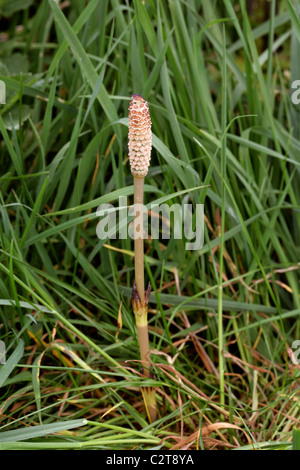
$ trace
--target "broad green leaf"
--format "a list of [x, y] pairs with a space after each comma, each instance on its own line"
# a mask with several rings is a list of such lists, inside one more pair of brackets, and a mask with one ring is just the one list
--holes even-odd
[[1, 0], [0, 3], [0, 16], [9, 17], [13, 15], [16, 12], [27, 9], [28, 8], [32, 5], [34, 0]]
[[25, 441], [35, 438], [39, 437], [43, 437], [50, 434], [54, 434], [62, 432], [68, 430], [77, 428], [86, 425], [87, 421], [84, 419], [76, 419], [74, 420], [64, 421], [47, 424], [21, 428], [21, 429], [0, 432], [0, 443], [10, 442]]

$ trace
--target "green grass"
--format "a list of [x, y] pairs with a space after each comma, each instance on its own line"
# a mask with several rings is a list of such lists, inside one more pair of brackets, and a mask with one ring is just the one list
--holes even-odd
[[[291, 449], [299, 417], [299, 366], [291, 357], [293, 341], [300, 340], [299, 238], [300, 166], [299, 107], [291, 102], [291, 82], [299, 79], [300, 27], [298, 1], [260, 2], [265, 7], [246, 12], [245, 1], [209, 2], [205, 0], [140, 1], [100, 0], [61, 2], [62, 9], [54, 0], [19, 3], [11, 0], [9, 10], [1, 6], [0, 80], [6, 83], [6, 104], [0, 106], [0, 212], [0, 338], [6, 345], [6, 363], [0, 366], [0, 449], [228, 449]], [[139, 372], [137, 335], [130, 301], [134, 272], [132, 239], [97, 239], [97, 206], [106, 203], [118, 205], [119, 197], [125, 197], [129, 206], [133, 199], [133, 183], [128, 160], [128, 106], [132, 93], [141, 93], [149, 104], [153, 128], [153, 149], [150, 169], [145, 181], [145, 203], [204, 203], [205, 222], [204, 245], [199, 251], [185, 250], [185, 240], [149, 240], [145, 242], [146, 282], [151, 281], [149, 320], [154, 379], [144, 379]], [[140, 391], [142, 385], [156, 386], [160, 413], [157, 422], [148, 424]]]

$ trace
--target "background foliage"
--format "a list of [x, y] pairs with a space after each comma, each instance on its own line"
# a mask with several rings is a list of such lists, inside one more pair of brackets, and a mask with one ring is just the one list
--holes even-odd
[[[204, 0], [135, 1], [101, 0], [56, 2], [52, 0], [0, 1], [1, 20], [0, 79], [6, 83], [6, 104], [0, 107], [1, 215], [0, 252], [0, 336], [6, 346], [6, 363], [0, 367], [0, 449], [24, 448], [175, 449], [290, 448], [293, 426], [297, 426], [299, 405], [299, 364], [292, 356], [294, 340], [300, 339], [299, 258], [299, 107], [291, 102], [291, 83], [300, 77], [299, 63], [300, 41], [299, 3], [290, 1], [212, 2]], [[137, 338], [130, 303], [133, 276], [132, 240], [99, 240], [96, 236], [97, 208], [102, 202], [116, 205], [121, 195], [131, 203], [133, 191], [127, 149], [128, 104], [132, 93], [140, 93], [149, 103], [154, 135], [151, 167], [146, 180], [145, 202], [205, 204], [205, 243], [200, 251], [185, 251], [184, 240], [146, 240], [147, 279], [153, 284], [150, 302], [150, 337], [156, 379], [147, 382], [156, 386], [161, 417], [152, 425], [147, 424], [139, 389], [144, 380], [139, 374]]]

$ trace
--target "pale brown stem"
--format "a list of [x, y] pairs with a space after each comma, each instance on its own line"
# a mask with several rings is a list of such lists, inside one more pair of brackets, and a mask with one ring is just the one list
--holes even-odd
[[[135, 283], [134, 285], [132, 295], [132, 302], [137, 328], [139, 345], [141, 365], [143, 369], [143, 375], [147, 378], [151, 378], [151, 372], [150, 368], [151, 366], [150, 351], [148, 329], [148, 300], [151, 289], [150, 283], [145, 295], [145, 299], [143, 303], [141, 302]], [[148, 387], [142, 387], [142, 392], [148, 417], [150, 422], [154, 422], [157, 418], [157, 410], [155, 389]]]
[[[148, 332], [148, 327], [146, 323], [145, 325], [139, 326], [137, 324], [137, 329], [139, 341], [140, 354], [141, 364], [143, 368], [143, 375], [147, 378], [151, 378], [151, 373], [150, 369], [151, 365], [150, 356], [150, 352]], [[155, 389], [148, 387], [143, 387], [142, 391], [149, 419], [150, 422], [154, 422], [157, 418], [157, 409], [156, 400]]]
[[149, 344], [148, 330], [148, 326], [146, 323], [145, 325], [139, 326], [137, 324], [137, 328], [139, 343], [141, 365], [143, 369], [143, 373], [145, 377], [149, 378], [150, 376], [150, 368], [151, 364], [149, 354], [150, 349]]
[[[141, 365], [143, 369], [143, 375], [147, 378], [151, 378], [150, 366], [151, 368], [150, 351], [148, 329], [148, 299], [151, 288], [145, 293], [144, 268], [144, 240], [142, 219], [141, 214], [136, 213], [134, 221], [134, 231], [135, 235], [134, 240], [135, 268], [135, 285], [133, 291], [133, 308], [135, 316], [138, 335], [140, 355]], [[154, 422], [157, 418], [157, 410], [155, 390], [149, 387], [143, 387], [142, 392], [147, 412], [150, 422]], [[134, 176], [134, 204], [143, 205], [144, 187], [144, 177]], [[137, 227], [140, 236], [136, 239]], [[140, 228], [137, 224], [141, 224]]]
[[[144, 246], [143, 231], [143, 227], [139, 227], [140, 237], [134, 239], [135, 266], [135, 280], [138, 293], [143, 304], [145, 297], [144, 272]], [[144, 185], [144, 177], [134, 176], [134, 204], [143, 205]], [[134, 220], [134, 229], [135, 235], [138, 222], [138, 213]]]

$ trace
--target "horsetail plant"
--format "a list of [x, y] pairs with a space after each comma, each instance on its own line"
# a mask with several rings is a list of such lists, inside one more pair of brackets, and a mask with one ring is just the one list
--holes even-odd
[[[130, 103], [129, 110], [129, 158], [131, 171], [134, 181], [134, 205], [135, 209], [134, 228], [135, 281], [132, 292], [132, 304], [138, 335], [141, 365], [143, 371], [143, 375], [147, 378], [151, 377], [151, 368], [148, 326], [148, 301], [151, 289], [150, 282], [145, 293], [144, 268], [144, 247], [143, 224], [140, 224], [140, 219], [137, 215], [143, 216], [144, 179], [148, 172], [151, 156], [152, 141], [151, 124], [151, 120], [147, 101], [140, 95], [134, 94]], [[142, 392], [147, 413], [150, 422], [156, 421], [157, 411], [155, 389], [148, 387], [143, 387]]]

